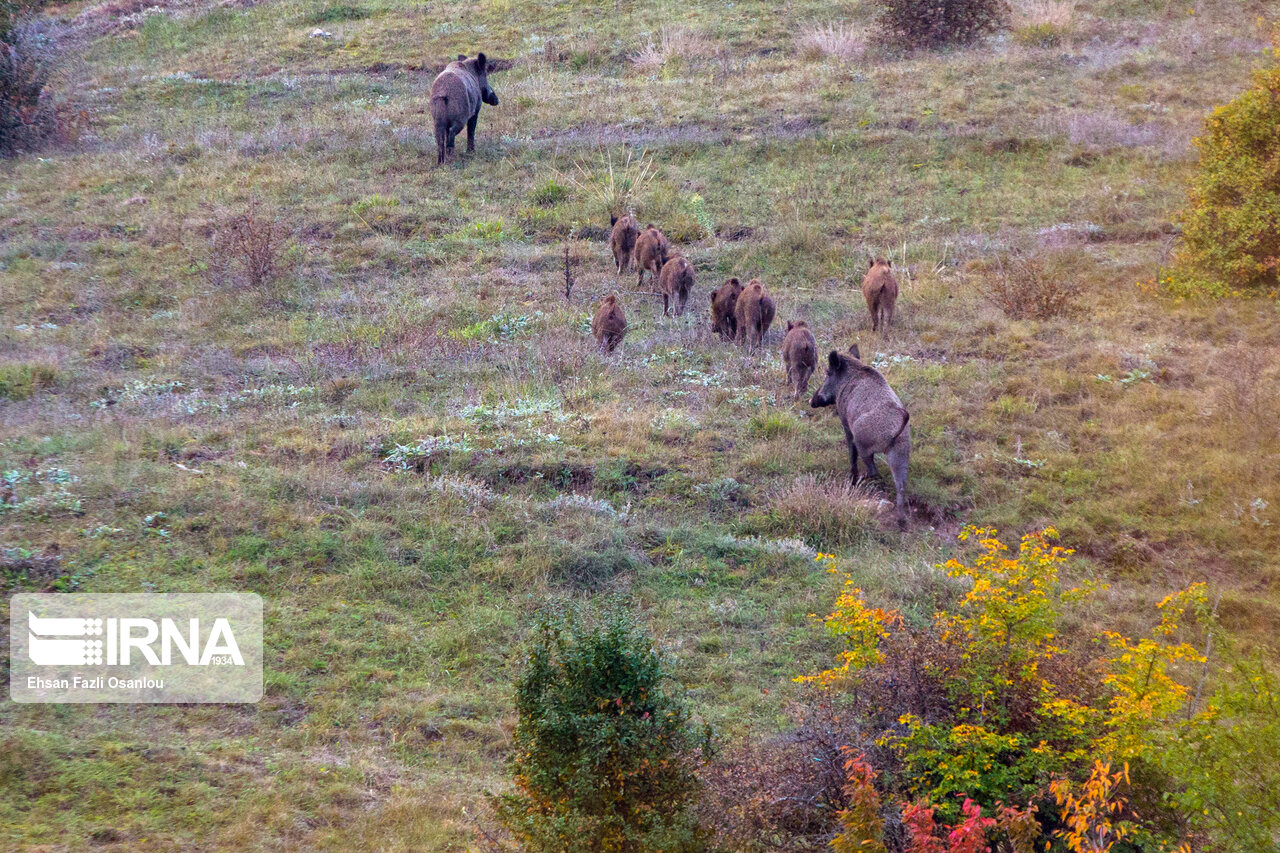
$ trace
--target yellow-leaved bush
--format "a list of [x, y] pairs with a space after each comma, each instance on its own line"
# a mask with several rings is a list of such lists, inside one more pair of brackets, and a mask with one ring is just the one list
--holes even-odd
[[[1242, 714], [1240, 690], [1233, 704], [1203, 685], [1210, 671], [1203, 651], [1215, 625], [1204, 584], [1168, 596], [1157, 608], [1158, 620], [1150, 635], [1136, 640], [1115, 631], [1078, 631], [1086, 613], [1077, 606], [1098, 588], [1065, 586], [1061, 576], [1071, 551], [1056, 544], [1057, 532], [1051, 528], [1023, 537], [1014, 553], [990, 529], [969, 527], [959, 537], [977, 552], [939, 566], [964, 589], [925, 625], [871, 604], [849, 577], [824, 625], [841, 643], [833, 667], [799, 680], [842, 692], [866, 727], [877, 765], [874, 777], [859, 758], [862, 782], [872, 778], [885, 797], [962, 825], [985, 826], [972, 815], [1014, 809], [1027, 821], [1037, 805], [1045, 827], [1068, 823], [1081, 838], [1096, 828], [1103, 837], [1157, 851], [1176, 848], [1188, 824], [1205, 833], [1204, 822], [1188, 814], [1193, 808], [1204, 814], [1203, 797], [1186, 793], [1196, 774], [1174, 765], [1171, 755], [1192, 753], [1187, 738], [1196, 726], [1221, 739], [1222, 729], [1212, 727], [1227, 706]], [[1269, 679], [1253, 678], [1257, 708], [1276, 699]], [[1250, 718], [1263, 736], [1275, 715]], [[846, 837], [863, 837], [868, 830], [846, 822]], [[1262, 800], [1253, 804], [1253, 819], [1266, 822]], [[1142, 821], [1126, 803], [1133, 799], [1144, 803]], [[1068, 643], [1060, 636], [1067, 623], [1077, 627]]]

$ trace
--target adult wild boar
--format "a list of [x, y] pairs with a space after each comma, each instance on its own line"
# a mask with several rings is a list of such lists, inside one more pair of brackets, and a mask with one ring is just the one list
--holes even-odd
[[810, 380], [816, 366], [816, 339], [804, 320], [788, 322], [787, 331], [782, 343], [782, 354], [788, 384], [794, 391], [795, 400], [799, 400], [808, 388]]
[[688, 297], [694, 285], [695, 278], [692, 265], [682, 255], [676, 255], [664, 264], [659, 275], [659, 291], [663, 297], [664, 315], [666, 317], [671, 302], [674, 301], [674, 316], [682, 316]]
[[639, 234], [638, 225], [634, 215], [628, 213], [619, 218], [615, 215], [611, 215], [611, 233], [610, 246], [616, 268], [615, 282], [622, 272], [628, 271], [632, 262], [637, 239]]
[[887, 329], [892, 321], [898, 294], [898, 283], [892, 271], [891, 261], [882, 258], [870, 259], [870, 266], [862, 285], [863, 294], [872, 318], [873, 331], [878, 331], [882, 325]]
[[602, 354], [611, 354], [621, 342], [627, 330], [627, 325], [624, 311], [618, 300], [618, 295], [614, 293], [602, 299], [598, 305], [592, 320], [592, 332], [600, 348]]
[[730, 341], [735, 340], [737, 335], [736, 304], [743, 288], [738, 278], [734, 277], [728, 280], [718, 288], [712, 291], [710, 295], [712, 322], [712, 331], [724, 340]]
[[906, 527], [906, 485], [911, 445], [909, 414], [883, 376], [875, 369], [861, 361], [856, 344], [847, 355], [833, 350], [829, 355], [828, 373], [824, 383], [810, 400], [814, 408], [834, 405], [842, 423], [849, 451], [851, 482], [858, 483], [858, 460], [861, 459], [867, 477], [883, 482], [874, 460], [875, 454], [885, 454], [896, 490], [895, 503], [899, 526]]
[[486, 79], [489, 67], [486, 55], [482, 52], [470, 60], [461, 55], [438, 75], [431, 87], [430, 108], [434, 123], [435, 136], [438, 152], [438, 164], [444, 164], [447, 154], [452, 155], [456, 136], [465, 125], [467, 133], [467, 152], [475, 151], [474, 137], [479, 113], [482, 103], [497, 106], [500, 102]]

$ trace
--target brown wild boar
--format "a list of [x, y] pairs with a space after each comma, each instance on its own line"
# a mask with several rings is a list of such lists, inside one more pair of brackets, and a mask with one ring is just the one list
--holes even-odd
[[609, 355], [620, 344], [627, 330], [627, 325], [624, 311], [618, 300], [618, 295], [615, 293], [603, 298], [598, 304], [592, 320], [592, 332], [600, 348], [602, 354]]
[[738, 297], [735, 307], [736, 333], [736, 341], [745, 342], [752, 349], [761, 345], [774, 316], [775, 311], [773, 302], [759, 279], [753, 279]]
[[651, 287], [656, 288], [661, 269], [670, 257], [671, 248], [670, 243], [664, 234], [649, 223], [643, 232], [638, 235], [633, 252], [638, 272], [637, 290], [642, 287], [644, 274], [648, 270], [652, 275]]
[[895, 486], [895, 503], [899, 526], [906, 527], [906, 484], [911, 446], [909, 415], [888, 383], [878, 371], [861, 361], [856, 344], [847, 355], [831, 350], [826, 381], [810, 400], [813, 407], [835, 406], [844, 430], [850, 458], [850, 481], [858, 483], [858, 462], [860, 458], [868, 478], [883, 482], [874, 460], [876, 454], [885, 454]]
[[634, 216], [628, 213], [619, 218], [615, 215], [611, 215], [611, 232], [610, 245], [616, 268], [615, 282], [621, 273], [630, 269], [639, 232], [637, 222]]
[[863, 280], [862, 289], [873, 323], [873, 331], [878, 331], [882, 325], [887, 329], [892, 321], [898, 293], [898, 284], [891, 268], [891, 261], [881, 258], [870, 259], [869, 270]]
[[766, 337], [774, 319], [776, 314], [775, 305], [770, 295], [767, 291], [762, 294], [760, 305], [761, 307], [761, 336], [762, 340]]
[[664, 264], [659, 275], [659, 291], [663, 297], [664, 317], [668, 312], [669, 302], [674, 301], [674, 316], [682, 316], [690, 293], [694, 285], [695, 278], [692, 265], [682, 255], [676, 255]]
[[475, 151], [474, 137], [481, 103], [497, 106], [499, 102], [487, 79], [488, 61], [483, 51], [472, 60], [460, 55], [457, 61], [451, 62], [436, 78], [431, 87], [430, 106], [438, 152], [437, 164], [444, 164], [447, 154], [452, 155], [457, 135], [465, 125], [467, 133], [467, 152]]
[[794, 389], [795, 399], [799, 400], [807, 390], [812, 375], [816, 366], [816, 339], [804, 320], [787, 323], [787, 332], [782, 343], [783, 362], [786, 372], [787, 384]]
[[728, 280], [718, 288], [712, 291], [710, 295], [712, 323], [712, 331], [724, 340], [734, 340], [736, 336], [737, 325], [735, 311], [737, 300], [743, 289], [739, 279], [735, 277]]

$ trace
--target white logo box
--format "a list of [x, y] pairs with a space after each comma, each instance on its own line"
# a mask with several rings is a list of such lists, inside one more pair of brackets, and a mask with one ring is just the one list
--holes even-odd
[[16, 594], [10, 598], [10, 698], [20, 703], [243, 703], [260, 701], [263, 693], [262, 664], [262, 599], [251, 593], [169, 594]]

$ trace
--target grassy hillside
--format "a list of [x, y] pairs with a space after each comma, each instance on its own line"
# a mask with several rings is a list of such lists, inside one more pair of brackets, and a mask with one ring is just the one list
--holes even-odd
[[[965, 51], [905, 55], [869, 28], [870, 2], [579, 3], [193, 2], [56, 6], [80, 52], [64, 83], [89, 116], [77, 142], [0, 163], [0, 470], [5, 471], [1, 575], [8, 591], [255, 591], [267, 602], [266, 698], [255, 706], [14, 706], [0, 707], [0, 847], [42, 849], [466, 849], [485, 790], [502, 790], [519, 646], [538, 606], [556, 597], [622, 593], [675, 653], [695, 711], [727, 738], [783, 728], [796, 674], [812, 671], [831, 647], [811, 614], [828, 608], [840, 582], [814, 566], [814, 548], [850, 558], [869, 598], [926, 615], [950, 582], [936, 569], [963, 523], [995, 524], [1011, 537], [1051, 522], [1080, 554], [1073, 571], [1111, 583], [1096, 619], [1138, 631], [1155, 600], [1198, 579], [1210, 582], [1224, 622], [1246, 640], [1265, 641], [1280, 625], [1280, 319], [1275, 299], [1175, 304], [1146, 287], [1168, 258], [1201, 117], [1244, 87], [1263, 56], [1280, 3], [1233, 0], [1081, 0], [1063, 43], [1043, 48], [1002, 35]], [[911, 526], [905, 534], [876, 518], [876, 503], [841, 492], [848, 457], [834, 416], [787, 399], [777, 341], [789, 318], [808, 319], [823, 353], [858, 341], [912, 411]], [[632, 328], [616, 356], [600, 358], [588, 335], [593, 301], [615, 288], [605, 229], [625, 178], [637, 179], [625, 201], [669, 233], [698, 271], [689, 314], [666, 320], [629, 277], [618, 285]], [[437, 169], [426, 91], [444, 60], [480, 49], [511, 67], [489, 77], [502, 105], [481, 112], [477, 152]], [[1046, 321], [1010, 320], [984, 297], [1006, 250], [1019, 249], [1082, 292], [1075, 312]], [[778, 303], [778, 326], [760, 355], [720, 343], [710, 332], [706, 293], [730, 275], [764, 278]], [[283, 242], [280, 278], [249, 286], [225, 240], [231, 218], [249, 210], [275, 224]], [[904, 274], [897, 326], [873, 336], [858, 287], [868, 253], [887, 254]], [[808, 45], [811, 29], [841, 23], [834, 57]], [[565, 297], [565, 246], [577, 285]]]

